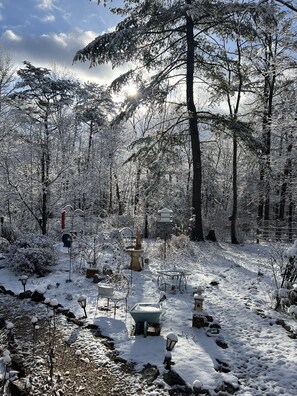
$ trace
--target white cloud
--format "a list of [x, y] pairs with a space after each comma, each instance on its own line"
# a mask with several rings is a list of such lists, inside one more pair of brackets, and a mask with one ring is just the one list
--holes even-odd
[[23, 61], [30, 61], [34, 66], [52, 69], [54, 64], [55, 66], [66, 68], [78, 78], [82, 81], [94, 81], [103, 84], [108, 84], [124, 70], [121, 68], [115, 70], [109, 65], [102, 65], [90, 69], [88, 62], [84, 63], [78, 62], [73, 65], [73, 59], [77, 51], [81, 49], [92, 41], [99, 34], [93, 31], [85, 31], [77, 28], [65, 33], [49, 33], [38, 36], [31, 35], [20, 37], [15, 34], [12, 30], [7, 30], [0, 38], [3, 48], [9, 52], [16, 67], [23, 67]]
[[68, 40], [69, 42], [67, 35], [65, 33], [55, 34], [55, 33], [50, 36], [48, 36], [48, 39], [51, 40], [59, 46], [63, 48], [66, 48], [68, 45]]
[[37, 8], [44, 9], [51, 9], [55, 8], [55, 0], [42, 0], [38, 2], [37, 7]]
[[81, 41], [80, 44], [83, 47], [87, 45], [92, 41], [99, 35], [92, 31], [84, 31], [81, 37], [80, 36]]
[[46, 23], [49, 22], [54, 22], [55, 20], [55, 16], [53, 15], [47, 15], [41, 19], [43, 23], [44, 22]]
[[66, 48], [73, 53], [73, 57], [75, 55], [74, 50], [75, 52], [85, 46], [93, 40], [98, 35], [92, 31], [83, 31], [79, 29], [75, 29], [67, 33], [54, 33], [44, 34], [39, 38], [43, 41], [46, 41], [47, 45], [50, 47], [57, 45], [59, 47]]
[[2, 38], [5, 40], [14, 42], [18, 42], [22, 41], [22, 37], [17, 35], [18, 34], [16, 34], [11, 30], [7, 30], [3, 33]]

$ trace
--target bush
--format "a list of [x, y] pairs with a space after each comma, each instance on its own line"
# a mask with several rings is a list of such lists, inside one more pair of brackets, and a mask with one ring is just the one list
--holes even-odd
[[48, 237], [44, 236], [29, 234], [30, 235], [23, 236], [17, 239], [14, 244], [11, 245], [8, 258], [9, 260], [10, 267], [15, 273], [35, 274], [39, 276], [44, 276], [51, 272], [51, 267], [57, 264], [57, 253], [53, 245], [53, 241]]
[[185, 249], [189, 247], [190, 245], [190, 240], [189, 236], [182, 234], [178, 236], [172, 235], [171, 239], [170, 244], [173, 248], [180, 249]]
[[9, 243], [13, 243], [17, 239], [18, 233], [16, 227], [9, 223], [4, 223], [2, 227], [2, 237], [6, 239]]
[[0, 237], [0, 250], [1, 254], [3, 252], [7, 252], [9, 248], [9, 244], [10, 245], [8, 240], [4, 238]]

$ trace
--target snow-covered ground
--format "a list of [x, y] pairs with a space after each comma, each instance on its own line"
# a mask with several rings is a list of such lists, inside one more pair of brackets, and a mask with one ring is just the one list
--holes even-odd
[[[60, 256], [59, 263], [52, 274], [42, 278], [28, 278], [27, 289], [33, 290], [45, 290], [45, 298], [55, 299], [66, 308], [70, 308], [79, 318], [84, 313], [76, 300], [81, 294], [87, 297], [87, 318], [84, 323], [93, 323], [99, 326], [103, 334], [113, 338], [117, 350], [120, 356], [136, 364], [136, 368], [140, 370], [148, 363], [158, 366], [161, 374], [165, 371], [164, 360], [167, 333], [174, 332], [179, 339], [172, 353], [173, 368], [190, 386], [197, 380], [212, 394], [224, 384], [232, 385], [237, 395], [252, 396], [262, 395], [271, 396], [285, 395], [290, 396], [297, 395], [297, 372], [296, 367], [297, 357], [296, 338], [288, 336], [297, 333], [297, 321], [291, 317], [274, 310], [271, 294], [274, 287], [272, 272], [267, 264], [272, 248], [268, 245], [255, 244], [237, 245], [210, 242], [192, 244], [181, 252], [167, 250], [167, 260], [162, 260], [159, 253], [162, 242], [148, 240], [143, 243], [147, 261], [142, 272], [123, 270], [131, 278], [128, 300], [128, 311], [137, 303], [143, 302], [156, 304], [165, 295], [162, 303], [162, 313], [160, 318], [161, 330], [160, 336], [132, 335], [134, 321], [129, 312], [125, 311], [125, 303], [121, 302], [114, 318], [113, 311], [102, 311], [96, 307], [98, 285], [79, 271], [80, 263], [74, 263], [69, 282], [69, 260], [68, 249], [59, 245]], [[158, 282], [158, 271], [176, 268], [188, 273], [186, 289], [166, 292], [160, 290]], [[192, 326], [194, 295], [199, 285], [204, 289], [203, 314], [211, 316], [215, 325], [219, 328], [218, 333], [210, 332], [209, 327], [197, 328]], [[19, 278], [3, 266], [0, 270], [0, 284], [16, 293], [21, 293], [22, 287]], [[93, 359], [97, 359], [95, 346], [96, 340], [89, 337], [84, 341], [82, 337], [79, 342]], [[280, 318], [291, 328], [291, 332], [286, 331], [279, 323]], [[123, 255], [124, 267], [129, 261], [128, 255]], [[106, 301], [100, 298], [99, 305], [104, 305]]]

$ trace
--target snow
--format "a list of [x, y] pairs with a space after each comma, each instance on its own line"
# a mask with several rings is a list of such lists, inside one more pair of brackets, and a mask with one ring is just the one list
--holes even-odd
[[[195, 243], [178, 255], [167, 253], [168, 258], [164, 261], [159, 254], [160, 242], [146, 239], [143, 243], [145, 257], [150, 258], [141, 272], [123, 270], [131, 281], [128, 299], [128, 311], [138, 303], [151, 304], [150, 310], [160, 302], [162, 309], [160, 318], [161, 334], [157, 336], [132, 335], [134, 321], [131, 315], [125, 311], [125, 301], [119, 302], [115, 315], [113, 308], [109, 311], [103, 311], [96, 306], [98, 287], [92, 279], [86, 278], [79, 263], [72, 262], [71, 281], [69, 281], [69, 260], [68, 249], [59, 244], [59, 263], [52, 274], [41, 278], [28, 277], [26, 290], [41, 291], [53, 307], [60, 304], [74, 312], [77, 317], [83, 317], [83, 311], [78, 302], [79, 296], [84, 295], [87, 299], [85, 324], [97, 324], [104, 335], [111, 337], [120, 356], [136, 364], [136, 369], [140, 371], [147, 363], [157, 366], [161, 373], [166, 371], [163, 363], [166, 352], [166, 335], [173, 332], [179, 339], [172, 352], [173, 368], [189, 385], [208, 389], [212, 394], [225, 383], [237, 389], [236, 395], [251, 396], [277, 396], [282, 395], [291, 396], [296, 395], [297, 381], [296, 363], [297, 359], [296, 341], [278, 322], [281, 318], [290, 326], [292, 334], [297, 334], [297, 323], [295, 317], [273, 310], [274, 302], [271, 295], [275, 287], [272, 273], [268, 264], [271, 249], [269, 245], [259, 244], [232, 245], [225, 243]], [[158, 283], [158, 270], [173, 270], [187, 271], [187, 288], [181, 290], [177, 288], [166, 293], [160, 290]], [[213, 317], [213, 332], [208, 327], [198, 328], [192, 326], [193, 315], [199, 313], [194, 310], [194, 296], [197, 292], [203, 296], [203, 317]], [[105, 358], [97, 355], [97, 340], [91, 337], [79, 340], [77, 355], [89, 354], [82, 358], [103, 362]], [[3, 265], [0, 271], [0, 284], [16, 293], [23, 292], [23, 287], [19, 280], [20, 274], [16, 275]], [[123, 260], [124, 269], [129, 262], [130, 257], [124, 253]], [[106, 299], [99, 298], [98, 306], [106, 305]], [[291, 306], [291, 313], [297, 315], [297, 307]], [[69, 337], [67, 324], [65, 328], [65, 340]], [[150, 391], [149, 395], [158, 394]], [[146, 310], [145, 304], [141, 309]]]

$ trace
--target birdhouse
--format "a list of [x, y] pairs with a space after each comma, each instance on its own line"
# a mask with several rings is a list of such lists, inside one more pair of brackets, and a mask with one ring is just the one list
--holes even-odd
[[172, 221], [172, 217], [173, 211], [169, 209], [165, 208], [164, 208], [158, 211], [158, 221], [162, 223], [171, 223]]
[[195, 293], [194, 296], [194, 311], [199, 312], [201, 312], [203, 309], [203, 303], [204, 299], [201, 294]]

